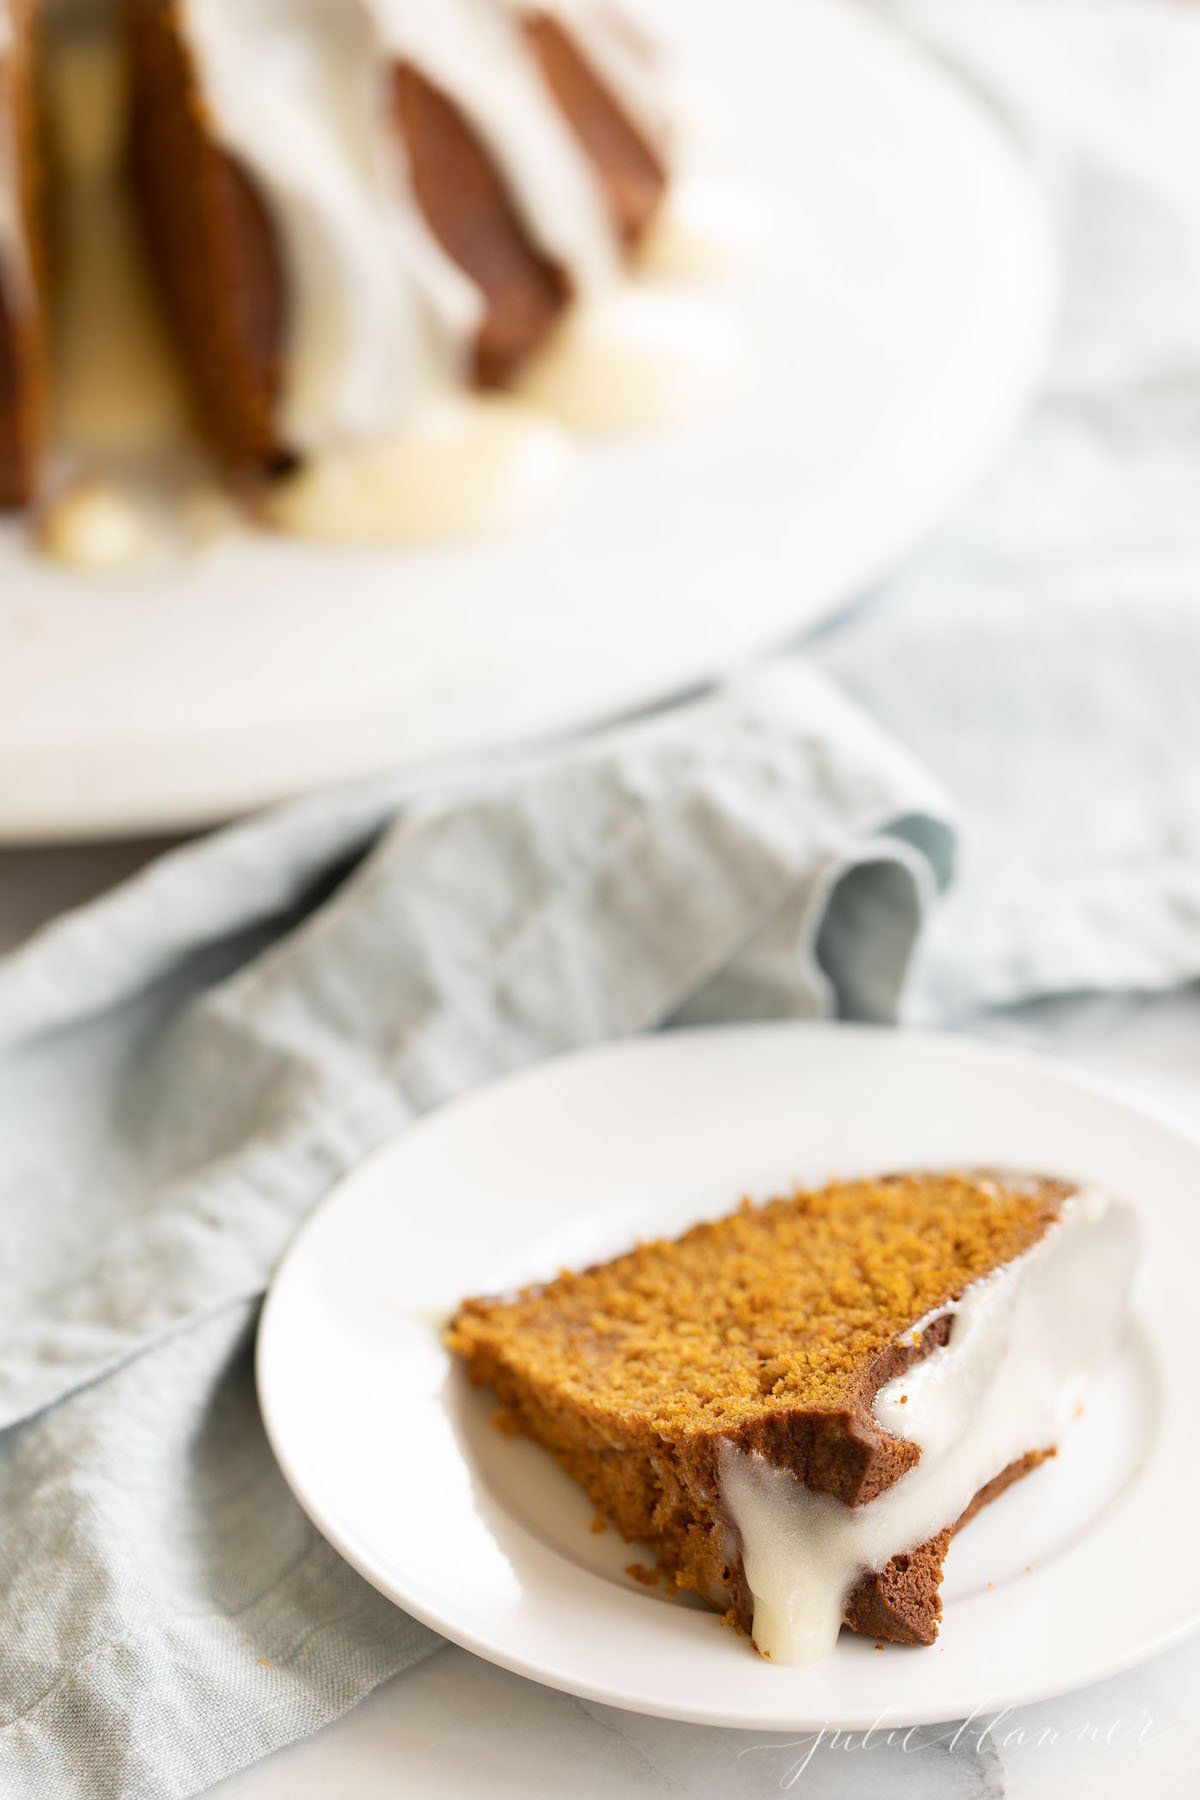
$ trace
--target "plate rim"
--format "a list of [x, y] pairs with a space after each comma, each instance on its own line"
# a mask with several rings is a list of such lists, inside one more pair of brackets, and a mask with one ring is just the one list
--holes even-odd
[[[637, 1692], [552, 1672], [528, 1655], [500, 1648], [468, 1629], [449, 1627], [435, 1609], [395, 1595], [364, 1556], [309, 1503], [272, 1415], [269, 1364], [274, 1319], [286, 1289], [289, 1268], [320, 1219], [364, 1176], [387, 1164], [410, 1134], [485, 1095], [536, 1082], [547, 1072], [617, 1059], [674, 1041], [798, 1036], [810, 1040], [831, 1034], [874, 1041], [891, 1040], [916, 1048], [964, 1056], [984, 1068], [994, 1066], [1057, 1081], [1150, 1124], [1200, 1160], [1200, 1131], [1190, 1131], [1165, 1110], [1131, 1092], [1117, 1079], [1075, 1066], [1041, 1050], [943, 1030], [823, 1020], [770, 1020], [699, 1025], [682, 1030], [634, 1034], [579, 1047], [526, 1065], [479, 1084], [402, 1126], [339, 1178], [298, 1227], [272, 1277], [259, 1318], [254, 1356], [256, 1390], [267, 1440], [291, 1492], [317, 1531], [378, 1593], [446, 1640], [501, 1668], [559, 1692], [652, 1717], [723, 1729], [808, 1732], [823, 1729], [858, 1731], [880, 1728], [878, 1707], [860, 1712], [839, 1707], [835, 1718], [794, 1712], [752, 1718], [705, 1703], [666, 1706]], [[1143, 1664], [1200, 1632], [1200, 1603], [1190, 1615], [1100, 1659], [1082, 1674], [1024, 1682], [1017, 1677], [988, 1697], [982, 1717], [1078, 1692]], [[887, 1729], [947, 1723], [966, 1715], [935, 1700], [888, 1718]]]

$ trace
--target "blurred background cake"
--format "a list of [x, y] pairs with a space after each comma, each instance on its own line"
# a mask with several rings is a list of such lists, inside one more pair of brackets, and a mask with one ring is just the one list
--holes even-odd
[[433, 390], [464, 382], [489, 387], [507, 383], [542, 343], [573, 298], [608, 279], [647, 230], [666, 188], [671, 132], [653, 48], [607, 7], [561, 0], [533, 11], [512, 0], [375, 0], [360, 6], [277, 0], [129, 0], [135, 178], [155, 261], [207, 434], [229, 462], [261, 466], [341, 440], [385, 432]]
[[[75, 449], [73, 423], [83, 409], [93, 481], [101, 394], [122, 452], [164, 376], [146, 350], [168, 337], [182, 405], [209, 451], [261, 517], [298, 532], [345, 537], [429, 536], [509, 522], [558, 477], [568, 444], [562, 427], [627, 427], [673, 415], [734, 362], [729, 333], [633, 280], [653, 267], [694, 274], [716, 241], [673, 209], [689, 105], [674, 63], [636, 14], [599, 0], [123, 0], [116, 6], [3, 0], [0, 376], [0, 497], [11, 506], [35, 498], [47, 360], [38, 291], [43, 211], [53, 240], [56, 416]], [[41, 537], [70, 561], [124, 540], [111, 503], [103, 516], [89, 485], [86, 542], [60, 475]], [[40, 23], [49, 42], [47, 82], [33, 78], [34, 38]], [[48, 153], [39, 150], [38, 94], [49, 93]], [[37, 175], [44, 164], [52, 174], [43, 206]], [[122, 266], [145, 258], [150, 280]]]
[[42, 446], [46, 397], [46, 332], [43, 301], [43, 267], [40, 192], [41, 160], [37, 126], [37, 81], [35, 47], [35, 0], [0, 0], [0, 506], [20, 505], [32, 495]]

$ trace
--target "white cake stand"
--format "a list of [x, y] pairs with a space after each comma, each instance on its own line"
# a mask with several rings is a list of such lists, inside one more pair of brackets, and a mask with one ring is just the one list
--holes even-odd
[[926, 536], [995, 457], [1027, 407], [1045, 356], [1055, 308], [1055, 264], [1042, 206], [1018, 150], [974, 100], [882, 25], [837, 0], [744, 0], [722, 0], [659, 0], [685, 29], [697, 67], [714, 71], [735, 120], [743, 174], [776, 201], [779, 230], [739, 298], [752, 328], [757, 360], [734, 407], [700, 428], [588, 448], [562, 506], [540, 523], [493, 541], [405, 550], [332, 550], [245, 532], [167, 577], [105, 582], [73, 575], [34, 558], [16, 527], [0, 531], [0, 843], [106, 836], [198, 826], [316, 785], [394, 764], [413, 765], [581, 726], [672, 695], [826, 617]]

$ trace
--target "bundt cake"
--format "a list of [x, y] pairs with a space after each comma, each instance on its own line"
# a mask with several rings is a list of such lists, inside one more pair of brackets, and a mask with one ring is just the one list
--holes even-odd
[[[654, 424], [719, 366], [728, 347], [718, 328], [697, 354], [670, 286], [645, 279], [655, 245], [664, 277], [674, 248], [689, 244], [678, 188], [686, 92], [671, 59], [617, 0], [102, 0], [75, 11], [49, 44], [53, 95], [73, 58], [90, 62], [87, 80], [122, 119], [92, 133], [82, 174], [74, 152], [81, 146], [78, 106], [50, 108], [51, 138], [67, 133], [66, 153], [39, 148], [37, 85], [32, 77], [37, 0], [0, 0], [0, 500], [13, 505], [34, 498], [49, 384], [43, 266], [49, 261], [72, 304], [61, 309], [56, 416], [70, 441], [71, 382], [118, 332], [87, 313], [88, 262], [111, 218], [120, 256], [145, 257], [151, 280], [104, 285], [139, 297], [139, 323], [118, 328], [123, 343], [157, 340], [165, 320], [191, 416], [219, 466], [260, 517], [287, 529], [344, 537], [431, 536], [513, 522], [525, 497], [554, 484], [569, 444], [563, 428]], [[76, 517], [64, 508], [64, 492], [82, 486], [95, 512], [96, 409], [90, 396], [113, 392], [115, 409], [139, 409], [132, 369], [89, 376], [89, 443], [82, 464], [73, 440], [54, 464], [55, 518], [43, 507], [41, 542], [70, 561]], [[69, 241], [65, 254], [43, 255], [39, 186], [44, 165], [56, 190], [48, 214]], [[115, 419], [110, 464], [129, 476], [128, 435]], [[93, 84], [99, 45], [116, 79]]]
[[41, 192], [42, 154], [38, 128], [37, 29], [33, 0], [0, 0], [0, 508], [23, 504], [33, 496], [45, 433], [47, 368]]
[[942, 1564], [952, 1535], [985, 1503], [1052, 1453], [1088, 1379], [1113, 1351], [1124, 1325], [1136, 1240], [1130, 1209], [1098, 1192], [1058, 1180], [974, 1172], [905, 1174], [803, 1191], [696, 1226], [676, 1240], [647, 1242], [610, 1262], [502, 1298], [466, 1300], [448, 1330], [448, 1345], [501, 1400], [497, 1422], [545, 1445], [627, 1539], [649, 1547], [667, 1575], [726, 1613], [769, 1659], [807, 1661], [831, 1652], [840, 1627], [909, 1645], [929, 1645], [938, 1633]]
[[486, 388], [505, 385], [545, 340], [572, 299], [611, 274], [646, 231], [665, 192], [672, 129], [654, 51], [621, 15], [594, 0], [367, 0], [355, 6], [296, 0], [125, 0], [126, 31], [133, 74], [132, 166], [153, 257], [208, 438], [231, 465], [266, 469], [338, 442], [387, 433], [435, 389], [466, 381]]

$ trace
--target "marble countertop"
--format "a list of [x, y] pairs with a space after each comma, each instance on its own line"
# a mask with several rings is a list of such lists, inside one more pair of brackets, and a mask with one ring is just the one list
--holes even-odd
[[[1192, 1794], [1200, 1761], [1200, 1641], [1199, 1637], [1103, 1685], [998, 1716], [985, 1710], [962, 1726], [931, 1726], [908, 1731], [888, 1720], [875, 1733], [742, 1733], [644, 1718], [542, 1688], [451, 1647], [381, 1688], [336, 1724], [211, 1790], [221, 1800], [455, 1800], [475, 1792], [496, 1800], [567, 1794], [574, 1800], [740, 1800], [780, 1793], [806, 1794], [817, 1800], [1049, 1800], [1085, 1793], [1093, 1800]], [[988, 1033], [1031, 1043], [1108, 1077], [1184, 1126], [1200, 1131], [1200, 991], [1157, 998], [1049, 1006], [1004, 1020], [979, 1022]], [[0, 951], [17, 943], [44, 918], [100, 890], [145, 859], [149, 845], [0, 854]]]

